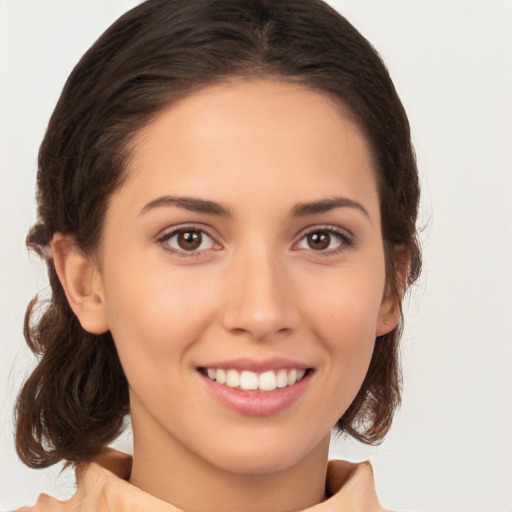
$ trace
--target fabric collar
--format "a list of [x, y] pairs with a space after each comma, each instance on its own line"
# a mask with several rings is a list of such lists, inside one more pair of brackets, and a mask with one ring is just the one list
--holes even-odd
[[[77, 469], [77, 490], [74, 496], [69, 500], [62, 502], [43, 494], [39, 498], [35, 506], [30, 509], [19, 509], [19, 512], [91, 512], [138, 512], [142, 510], [154, 512], [184, 512], [172, 505], [152, 496], [134, 486], [127, 481], [131, 473], [132, 457], [119, 451], [109, 449], [89, 463]], [[321, 503], [303, 510], [302, 512], [385, 512], [379, 502], [375, 488], [372, 468], [369, 462], [356, 464], [339, 460], [329, 462], [326, 485], [327, 500]]]

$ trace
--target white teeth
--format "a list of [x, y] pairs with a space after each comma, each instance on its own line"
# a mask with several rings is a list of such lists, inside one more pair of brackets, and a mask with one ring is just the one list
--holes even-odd
[[268, 371], [263, 373], [259, 375], [259, 389], [263, 391], [272, 391], [276, 389], [276, 374], [272, 371]]
[[209, 368], [205, 370], [208, 378], [215, 381], [220, 384], [226, 385], [233, 388], [238, 388], [249, 391], [273, 391], [277, 388], [282, 388], [293, 385], [304, 377], [306, 370], [302, 369], [282, 369], [275, 372], [271, 370], [259, 374], [255, 372], [245, 370], [240, 372], [235, 369], [219, 369]]
[[287, 386], [288, 384], [288, 374], [286, 370], [279, 370], [279, 371], [276, 376], [276, 384], [277, 388], [282, 388]]
[[226, 382], [226, 374], [224, 370], [220, 369], [218, 370], [214, 370], [216, 373], [216, 375], [214, 379], [211, 380], [215, 380], [220, 384], [225, 384]]
[[240, 378], [239, 373], [235, 370], [231, 369], [227, 371], [226, 378], [226, 384], [227, 386], [235, 388], [235, 387], [239, 387], [240, 383]]
[[259, 385], [258, 379], [258, 375], [256, 373], [249, 371], [243, 371], [240, 375], [240, 388], [244, 390], [257, 390]]

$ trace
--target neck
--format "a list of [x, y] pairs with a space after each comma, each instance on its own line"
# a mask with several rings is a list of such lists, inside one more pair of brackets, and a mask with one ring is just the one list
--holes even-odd
[[234, 471], [214, 465], [193, 453], [177, 441], [166, 436], [160, 437], [156, 435], [147, 436], [140, 432], [134, 421], [134, 451], [132, 472], [130, 482], [142, 490], [183, 510], [198, 512], [225, 512], [229, 510], [236, 510], [240, 512], [287, 512], [293, 510], [302, 510], [325, 500], [325, 481], [327, 466], [329, 436], [323, 439], [313, 451], [291, 466], [277, 471], [251, 472]]

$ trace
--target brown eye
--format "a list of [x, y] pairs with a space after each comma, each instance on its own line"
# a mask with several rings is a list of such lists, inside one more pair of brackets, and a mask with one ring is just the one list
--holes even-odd
[[193, 253], [214, 248], [215, 244], [214, 240], [207, 233], [200, 229], [188, 228], [181, 228], [183, 229], [178, 229], [160, 238], [159, 242], [166, 246], [171, 252], [184, 254], [187, 253]]
[[197, 249], [201, 246], [202, 240], [202, 234], [198, 231], [193, 231], [191, 230], [189, 231], [180, 232], [177, 236], [177, 242], [180, 248], [186, 251], [192, 251]]
[[326, 255], [335, 254], [347, 249], [353, 245], [353, 238], [349, 233], [342, 229], [334, 226], [331, 228], [320, 228], [316, 230], [313, 230], [308, 233], [304, 234], [295, 247], [302, 250], [307, 250], [322, 253], [322, 255]]
[[307, 242], [310, 248], [314, 250], [323, 250], [328, 248], [330, 244], [331, 240], [331, 234], [327, 232], [323, 231], [315, 232], [307, 235]]

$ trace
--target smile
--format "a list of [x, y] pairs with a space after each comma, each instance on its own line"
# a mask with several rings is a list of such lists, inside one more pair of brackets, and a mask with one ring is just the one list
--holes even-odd
[[280, 388], [285, 388], [293, 385], [302, 380], [306, 374], [307, 370], [298, 368], [270, 370], [259, 373], [246, 370], [240, 371], [236, 369], [226, 369], [204, 368], [200, 371], [211, 380], [228, 387], [238, 389], [244, 391], [251, 391], [270, 392]]
[[269, 416], [284, 411], [299, 399], [304, 394], [311, 384], [315, 369], [276, 360], [257, 363], [245, 360], [239, 360], [238, 364], [228, 363], [217, 364], [210, 367], [199, 367], [198, 372], [211, 395], [221, 404], [244, 416]]

